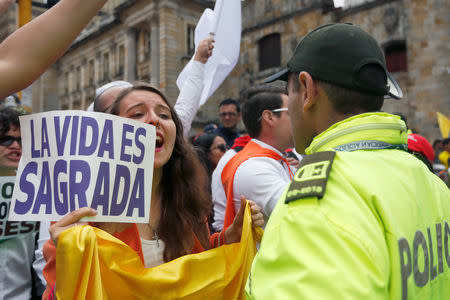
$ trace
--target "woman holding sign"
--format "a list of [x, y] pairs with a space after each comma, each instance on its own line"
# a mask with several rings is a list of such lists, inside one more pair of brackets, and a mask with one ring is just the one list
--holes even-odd
[[[207, 217], [210, 210], [210, 202], [206, 193], [206, 174], [195, 154], [183, 136], [183, 128], [172, 106], [162, 92], [148, 84], [138, 84], [124, 90], [111, 106], [109, 113], [154, 125], [156, 129], [156, 140], [150, 216], [149, 224], [96, 223], [95, 226], [115, 236], [127, 244], [138, 253], [146, 267], [153, 267], [187, 254], [196, 253], [225, 244], [230, 244], [240, 241], [245, 201], [243, 197], [241, 207], [232, 225], [222, 232], [210, 236], [207, 224]], [[75, 225], [80, 218], [97, 214], [93, 209], [86, 207], [72, 212], [50, 228], [52, 240], [48, 241], [44, 249], [47, 265], [44, 271], [48, 284], [45, 296], [55, 284], [56, 273], [55, 268], [56, 252], [55, 247], [60, 233], [66, 229]], [[262, 226], [264, 222], [260, 207], [249, 200], [251, 207], [253, 226]]]

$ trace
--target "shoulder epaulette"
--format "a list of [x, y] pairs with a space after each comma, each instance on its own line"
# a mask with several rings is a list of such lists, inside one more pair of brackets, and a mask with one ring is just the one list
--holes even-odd
[[324, 152], [320, 152], [310, 155], [305, 156], [300, 163], [299, 168], [292, 181], [287, 192], [285, 202], [286, 204], [292, 201], [308, 197], [314, 197], [322, 198], [325, 192], [328, 179], [333, 161], [336, 153], [332, 151], [326, 151]]

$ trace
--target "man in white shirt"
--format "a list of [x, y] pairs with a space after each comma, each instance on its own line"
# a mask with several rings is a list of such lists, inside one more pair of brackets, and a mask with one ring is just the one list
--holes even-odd
[[[244, 93], [242, 115], [245, 126], [252, 140], [238, 153], [231, 158], [224, 168], [220, 177], [227, 196], [227, 200], [223, 199], [223, 193], [216, 187], [212, 186], [215, 219], [214, 228], [219, 229], [229, 226], [239, 208], [241, 195], [254, 201], [263, 208], [263, 212], [267, 220], [286, 186], [289, 184], [296, 170], [286, 162], [284, 150], [293, 146], [290, 123], [290, 119], [287, 109], [287, 96], [284, 89], [271, 86], [263, 85], [251, 88]], [[234, 204], [230, 208], [232, 200]]]

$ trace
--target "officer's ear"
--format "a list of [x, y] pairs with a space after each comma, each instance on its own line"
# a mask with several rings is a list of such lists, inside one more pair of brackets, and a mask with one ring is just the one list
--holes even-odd
[[298, 80], [301, 86], [301, 88], [302, 94], [301, 92], [302, 108], [303, 112], [311, 111], [311, 110], [315, 108], [317, 97], [317, 83], [315, 83], [313, 79], [309, 73], [307, 72], [301, 72], [298, 76]]

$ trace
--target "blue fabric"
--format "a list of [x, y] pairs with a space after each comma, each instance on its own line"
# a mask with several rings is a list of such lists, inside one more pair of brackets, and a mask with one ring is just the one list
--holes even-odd
[[231, 130], [220, 125], [214, 132], [216, 134], [224, 138], [227, 144], [230, 148], [232, 147], [236, 138], [241, 136], [241, 134], [236, 130], [238, 129], [232, 130]]

